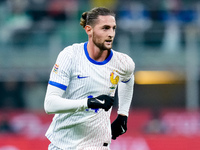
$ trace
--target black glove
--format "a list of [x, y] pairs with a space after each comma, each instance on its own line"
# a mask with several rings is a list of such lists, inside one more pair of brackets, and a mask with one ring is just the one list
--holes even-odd
[[106, 111], [108, 111], [110, 109], [114, 102], [114, 97], [113, 97], [106, 95], [100, 95], [100, 96], [93, 98], [88, 98], [88, 108], [96, 109], [97, 108], [102, 108]]
[[119, 115], [118, 116], [116, 119], [111, 125], [112, 139], [114, 140], [120, 135], [124, 134], [127, 130], [127, 118], [129, 117], [125, 116]]

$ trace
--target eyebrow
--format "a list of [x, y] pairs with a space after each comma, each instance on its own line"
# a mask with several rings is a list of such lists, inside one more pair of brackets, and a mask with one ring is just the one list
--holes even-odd
[[116, 28], [117, 26], [116, 25], [112, 26], [108, 25], [104, 25], [101, 27], [103, 27]]

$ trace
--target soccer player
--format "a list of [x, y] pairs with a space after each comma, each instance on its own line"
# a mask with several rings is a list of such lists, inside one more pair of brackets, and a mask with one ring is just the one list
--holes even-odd
[[[46, 136], [51, 142], [48, 148], [50, 150], [108, 150], [112, 139], [116, 139], [120, 135], [126, 132], [127, 128], [127, 119], [130, 106], [132, 99], [134, 80], [134, 74], [135, 65], [132, 59], [127, 55], [113, 50], [112, 45], [115, 35], [116, 25], [115, 14], [106, 8], [98, 7], [82, 14], [80, 24], [85, 30], [88, 36], [88, 41], [84, 43], [77, 43], [67, 47], [59, 54], [51, 73], [45, 99], [44, 106], [46, 113], [51, 114], [55, 114], [51, 124], [46, 134]], [[117, 113], [119, 115], [111, 125], [110, 120], [111, 108], [115, 99], [113, 98], [116, 88], [118, 89], [118, 94], [119, 104]]]

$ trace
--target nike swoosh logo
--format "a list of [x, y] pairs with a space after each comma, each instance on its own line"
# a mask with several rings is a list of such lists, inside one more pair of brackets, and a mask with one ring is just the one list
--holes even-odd
[[78, 75], [77, 78], [79, 79], [88, 78], [90, 76], [82, 76]]
[[99, 103], [104, 104], [105, 104], [105, 100], [102, 100], [96, 99]]
[[125, 133], [125, 131], [123, 127], [121, 125], [122, 133]]

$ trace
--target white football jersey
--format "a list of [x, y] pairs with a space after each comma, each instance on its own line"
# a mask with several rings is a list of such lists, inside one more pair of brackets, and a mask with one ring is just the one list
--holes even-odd
[[[66, 47], [63, 51], [61, 51], [53, 68], [50, 77], [49, 84], [53, 85], [66, 91], [63, 97], [67, 99], [82, 99], [94, 97], [104, 94], [114, 96], [115, 91], [118, 83], [123, 82], [128, 82], [133, 75], [135, 65], [131, 58], [128, 55], [112, 50], [107, 58], [102, 62], [98, 62], [90, 58], [87, 49], [87, 41], [86, 43], [74, 44], [71, 46]], [[83, 149], [97, 148], [102, 148], [104, 143], [111, 144], [111, 128], [110, 117], [111, 109], [107, 112], [102, 109], [85, 109], [87, 110], [60, 114], [55, 115], [51, 124], [46, 134], [47, 138], [56, 146], [62, 149], [66, 150]]]

